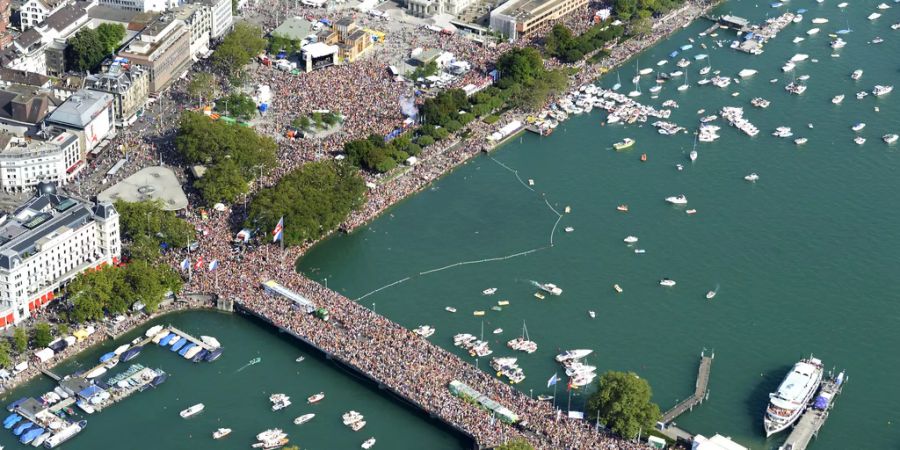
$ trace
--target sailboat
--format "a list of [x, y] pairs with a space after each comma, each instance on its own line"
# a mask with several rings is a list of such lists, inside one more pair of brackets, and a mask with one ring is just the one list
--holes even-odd
[[621, 87], [621, 82], [620, 77], [618, 71], [616, 72], [617, 78], [617, 82], [612, 86], [612, 90], [614, 91], [618, 91]]
[[688, 73], [687, 70], [684, 74], [684, 83], [676, 89], [679, 91], [684, 91], [688, 89], [689, 88], [688, 81]]
[[637, 61], [636, 63], [636, 74], [634, 78], [633, 77], [633, 81], [635, 85], [635, 89], [628, 93], [629, 98], [630, 97], [637, 97], [641, 95], [640, 87], [639, 82], [640, 82], [639, 67]]

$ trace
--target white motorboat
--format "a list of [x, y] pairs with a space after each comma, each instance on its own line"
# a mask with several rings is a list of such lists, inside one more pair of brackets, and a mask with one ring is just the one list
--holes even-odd
[[772, 134], [773, 136], [783, 138], [788, 138], [794, 136], [790, 127], [780, 126], [782, 127], [777, 127], [775, 131]]
[[500, 334], [503, 333], [503, 329], [501, 328], [495, 328], [492, 333], [496, 335], [496, 334]]
[[816, 34], [821, 30], [818, 28], [813, 28], [809, 30], [806, 33], [811, 36]]
[[685, 195], [681, 194], [682, 195], [675, 196], [671, 196], [666, 198], [665, 201], [672, 204], [677, 205], [684, 205], [688, 203], [687, 199]]
[[453, 313], [457, 312], [457, 309], [451, 306], [446, 306], [445, 309], [447, 311]]
[[294, 424], [296, 425], [300, 425], [305, 423], [308, 422], [314, 418], [316, 414], [314, 413], [309, 413], [300, 416], [294, 419]]
[[856, 97], [859, 101], [869, 95], [867, 91], [861, 91], [856, 94]]
[[857, 69], [852, 72], [851, 77], [854, 80], [858, 80], [862, 77], [863, 73], [863, 70], [861, 69]]
[[596, 315], [594, 311], [589, 309], [588, 314], [592, 319], [595, 318]]
[[614, 290], [618, 293], [622, 293], [623, 291], [623, 290], [619, 284], [614, 284], [613, 286]]
[[565, 232], [570, 233], [575, 231], [574, 227], [568, 226], [569, 227], [565, 227], [564, 230]]
[[753, 69], [742, 69], [738, 74], [740, 78], [747, 78], [752, 76], [756, 74], [758, 71]]
[[212, 435], [213, 439], [220, 439], [228, 435], [232, 432], [232, 429], [228, 428], [219, 428]]
[[587, 374], [579, 374], [572, 378], [571, 383], [574, 388], [582, 387], [589, 384], [596, 378], [596, 374], [592, 373]]
[[324, 391], [319, 393], [311, 396], [307, 399], [309, 404], [313, 404], [318, 402], [322, 400], [325, 396]]
[[639, 72], [640, 75], [647, 75], [653, 72], [653, 69], [651, 68], [643, 68], [645, 69], [640, 69]]
[[428, 325], [421, 325], [412, 331], [418, 335], [424, 338], [428, 338], [434, 334], [436, 330], [432, 327]]
[[838, 8], [843, 8], [847, 7], [849, 3], [847, 2], [842, 2], [838, 4], [837, 5]]
[[698, 154], [696, 150], [692, 150], [689, 154], [689, 159], [693, 162], [697, 160], [698, 156]]
[[676, 281], [668, 278], [664, 278], [659, 281], [660, 286], [667, 287], [673, 287], [676, 285]]
[[817, 24], [821, 24], [828, 23], [828, 19], [822, 18], [815, 18], [811, 20], [812, 23]]
[[717, 292], [712, 290], [710, 291], [708, 291], [706, 295], [706, 299], [713, 299], [717, 294]]
[[794, 140], [794, 141], [796, 145], [802, 145], [807, 143], [808, 141], [809, 140], [805, 137], [801, 137]]
[[123, 344], [115, 349], [113, 353], [118, 356], [127, 351], [130, 346], [130, 344]]
[[857, 136], [854, 138], [854, 142], [858, 145], [862, 145], [866, 142], [866, 138], [861, 136]]
[[877, 19], [881, 17], [881, 14], [876, 12], [871, 14], [866, 18], [871, 21], [872, 21]]
[[361, 448], [368, 450], [374, 446], [376, 442], [376, 438], [375, 437], [371, 437], [365, 441], [361, 444]]
[[662, 90], [662, 86], [661, 85], [657, 85], [650, 88], [649, 89], [650, 92], [654, 94], [655, 94], [661, 91]]
[[296, 361], [295, 362], [302, 362], [306, 359], [305, 358], [304, 356], [300, 356], [294, 360]]
[[795, 63], [789, 61], [783, 65], [781, 69], [783, 72], [787, 72], [792, 71], [796, 67]]
[[149, 337], [154, 336], [159, 333], [160, 333], [163, 327], [162, 325], [157, 325], [148, 329], [145, 333], [145, 337]]
[[210, 347], [217, 348], [221, 347], [221, 343], [214, 337], [208, 336], [201, 336], [201, 341], [206, 344], [210, 346]]
[[884, 3], [881, 3], [876, 7], [881, 10], [890, 9], [890, 6]]
[[364, 416], [360, 413], [356, 411], [352, 410], [347, 412], [342, 415], [343, 425], [350, 425], [356, 422], [363, 420]]
[[702, 68], [701, 68], [699, 72], [700, 75], [706, 75], [711, 71], [711, 67], [710, 66], [706, 66]]
[[622, 240], [628, 244], [632, 244], [638, 242], [639, 239], [637, 237], [633, 236], [628, 236]]
[[865, 128], [866, 124], [861, 122], [860, 122], [858, 123], [857, 123], [851, 127], [852, 131], [856, 132], [860, 131]]
[[550, 283], [545, 283], [543, 284], [539, 284], [539, 288], [544, 291], [552, 295], [557, 296], [561, 295], [563, 290], [554, 284]]
[[483, 295], [492, 295], [496, 293], [498, 289], [496, 288], [488, 288], [482, 291]]
[[832, 103], [835, 104], [841, 104], [845, 97], [845, 96], [843, 93], [832, 98]]
[[745, 180], [751, 182], [756, 182], [759, 178], [758, 174], [756, 174], [755, 172], [749, 174], [744, 177]]
[[108, 368], [104, 366], [100, 366], [92, 370], [85, 375], [86, 380], [87, 379], [92, 379], [100, 376], [106, 373], [108, 369]]
[[798, 36], [793, 39], [793, 43], [799, 43], [805, 40], [805, 38]]
[[364, 420], [360, 420], [351, 424], [350, 427], [353, 431], [358, 431], [362, 429], [368, 423]]
[[646, 253], [646, 250], [644, 249], [634, 249], [634, 253], [637, 254], [642, 254]]
[[890, 144], [897, 142], [898, 138], [898, 134], [885, 134], [882, 139], [885, 143]]
[[555, 360], [562, 363], [563, 362], [570, 361], [579, 360], [591, 354], [594, 350], [586, 349], [578, 349], [574, 350], [567, 350], [560, 354], [556, 355]]
[[893, 90], [893, 86], [891, 85], [884, 86], [882, 85], [876, 85], [873, 89], [872, 94], [876, 96], [879, 96], [884, 95], [889, 93]]
[[198, 403], [184, 410], [179, 413], [182, 418], [188, 418], [200, 413], [204, 410], [205, 406], [203, 403]]

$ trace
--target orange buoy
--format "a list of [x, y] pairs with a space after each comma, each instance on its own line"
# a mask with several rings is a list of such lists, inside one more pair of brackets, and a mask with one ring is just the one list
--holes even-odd
[[647, 154], [645, 153], [644, 152], [641, 156], [640, 160], [643, 162], [646, 162], [647, 160]]

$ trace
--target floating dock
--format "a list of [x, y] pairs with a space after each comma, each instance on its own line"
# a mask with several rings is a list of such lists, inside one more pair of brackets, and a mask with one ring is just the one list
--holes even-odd
[[712, 362], [714, 358], [714, 352], [711, 356], [707, 356], [702, 352], [694, 394], [688, 398], [680, 402], [672, 408], [664, 413], [661, 420], [659, 422], [664, 428], [677, 417], [690, 410], [695, 406], [700, 404], [708, 397], [708, 385]]
[[177, 328], [170, 326], [163, 329], [176, 334], [185, 339], [189, 342], [199, 346], [203, 349], [208, 351], [212, 351], [218, 348], [214, 347], [207, 344], [200, 339], [193, 336]]
[[838, 395], [842, 392], [844, 377], [843, 372], [837, 376], [823, 381], [820, 391], [813, 403], [803, 414], [795, 425], [793, 430], [779, 450], [805, 450], [813, 438], [817, 436], [819, 431], [828, 418]]

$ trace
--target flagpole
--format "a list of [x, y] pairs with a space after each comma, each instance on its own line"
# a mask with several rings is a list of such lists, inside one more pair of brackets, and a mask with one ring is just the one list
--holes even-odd
[[556, 407], [556, 400], [557, 390], [558, 380], [555, 384], [554, 382], [554, 391], [553, 402], [554, 410]]

